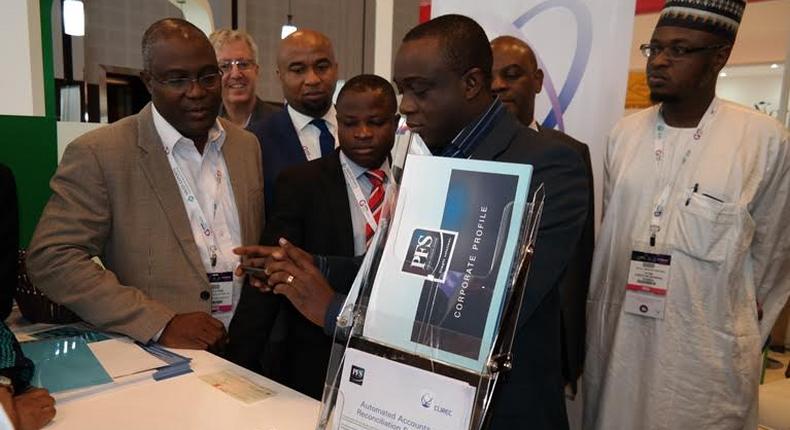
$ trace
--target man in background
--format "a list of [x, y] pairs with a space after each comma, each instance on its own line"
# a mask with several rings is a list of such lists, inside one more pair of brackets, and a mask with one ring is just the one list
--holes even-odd
[[261, 100], [256, 93], [256, 86], [260, 67], [258, 63], [259, 58], [257, 45], [251, 36], [242, 30], [220, 29], [210, 34], [210, 40], [216, 53], [218, 65], [222, 73], [222, 97], [223, 101], [219, 115], [242, 128], [253, 129], [255, 125], [264, 121], [279, 109]]
[[272, 211], [276, 179], [285, 168], [329, 155], [335, 150], [337, 139], [337, 120], [332, 101], [337, 79], [337, 65], [331, 41], [322, 33], [308, 29], [300, 29], [281, 41], [277, 55], [277, 73], [287, 105], [286, 109], [271, 115], [269, 119], [249, 129], [259, 138], [262, 147], [265, 190], [265, 200], [267, 211]]
[[586, 302], [594, 243], [594, 205], [593, 176], [589, 150], [586, 144], [580, 142], [560, 131], [540, 126], [534, 118], [535, 97], [542, 89], [543, 73], [538, 66], [537, 58], [528, 44], [521, 40], [511, 36], [501, 36], [490, 42], [493, 54], [492, 90], [502, 102], [519, 120], [522, 124], [553, 139], [564, 143], [577, 152], [584, 160], [589, 186], [588, 207], [584, 229], [564, 274], [560, 288], [561, 303], [562, 367], [564, 382], [574, 396], [577, 392], [577, 381], [583, 369], [585, 350], [585, 322]]

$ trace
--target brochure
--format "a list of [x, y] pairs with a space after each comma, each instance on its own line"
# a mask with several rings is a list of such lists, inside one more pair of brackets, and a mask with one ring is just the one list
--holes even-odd
[[532, 170], [530, 165], [410, 155], [407, 162], [392, 226], [371, 292], [363, 334], [366, 338], [396, 348], [478, 372], [482, 371], [497, 331], [525, 213]]

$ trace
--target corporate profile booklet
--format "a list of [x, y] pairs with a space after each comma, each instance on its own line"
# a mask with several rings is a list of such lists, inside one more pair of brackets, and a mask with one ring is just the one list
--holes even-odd
[[368, 300], [363, 336], [375, 342], [479, 373], [483, 370], [497, 332], [519, 245], [532, 172], [531, 165], [425, 156], [408, 156], [391, 228]]

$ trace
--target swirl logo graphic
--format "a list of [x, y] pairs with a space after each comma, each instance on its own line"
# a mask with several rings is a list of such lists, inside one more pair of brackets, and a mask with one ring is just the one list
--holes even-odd
[[556, 8], [564, 8], [571, 12], [576, 20], [577, 27], [576, 48], [566, 80], [558, 94], [554, 81], [546, 68], [537, 54], [538, 65], [544, 72], [544, 81], [543, 85], [551, 105], [551, 109], [542, 123], [543, 127], [550, 128], [558, 127], [561, 131], [565, 130], [563, 115], [571, 103], [579, 87], [587, 65], [591, 51], [593, 34], [592, 27], [592, 17], [587, 5], [580, 0], [546, 0], [526, 12], [513, 21], [513, 25], [520, 31], [531, 20], [548, 10]]
[[429, 408], [432, 406], [434, 399], [434, 394], [429, 391], [424, 391], [420, 397], [420, 401], [421, 405], [425, 408]]

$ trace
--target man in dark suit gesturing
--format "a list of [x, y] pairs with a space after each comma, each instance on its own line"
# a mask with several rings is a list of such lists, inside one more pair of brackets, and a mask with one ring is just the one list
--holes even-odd
[[586, 327], [585, 320], [586, 304], [594, 242], [594, 213], [593, 176], [588, 146], [559, 131], [540, 126], [534, 118], [535, 97], [542, 90], [543, 72], [538, 66], [536, 56], [527, 43], [512, 36], [501, 36], [491, 42], [493, 57], [493, 71], [492, 90], [509, 110], [525, 125], [553, 139], [563, 142], [580, 154], [584, 161], [590, 186], [589, 190], [588, 211], [583, 232], [563, 278], [560, 288], [562, 323], [562, 360], [564, 382], [575, 396], [578, 379], [584, 365]]
[[[531, 164], [534, 168], [530, 194], [543, 182], [546, 189], [546, 201], [538, 232], [537, 243], [513, 347], [513, 369], [501, 376], [489, 410], [490, 428], [496, 430], [528, 427], [532, 429], [564, 429], [568, 427], [562, 385], [560, 334], [560, 283], [583, 230], [588, 211], [589, 185], [582, 157], [563, 143], [529, 129], [518, 121], [491, 92], [492, 52], [484, 30], [472, 19], [458, 15], [445, 15], [419, 25], [407, 33], [397, 54], [394, 69], [394, 80], [402, 96], [400, 110], [412, 131], [420, 135], [434, 155]], [[291, 244], [281, 241], [281, 248], [261, 247], [243, 247], [235, 251], [248, 257], [248, 264], [265, 265], [270, 275], [265, 283], [277, 294], [284, 294], [305, 317], [329, 331], [338, 312], [338, 295], [313, 264], [312, 257]], [[335, 291], [346, 290], [354, 271], [347, 268], [345, 280], [338, 272], [340, 268], [330, 266]], [[261, 260], [249, 260], [250, 257], [265, 257]], [[263, 281], [252, 281], [263, 288]]]

